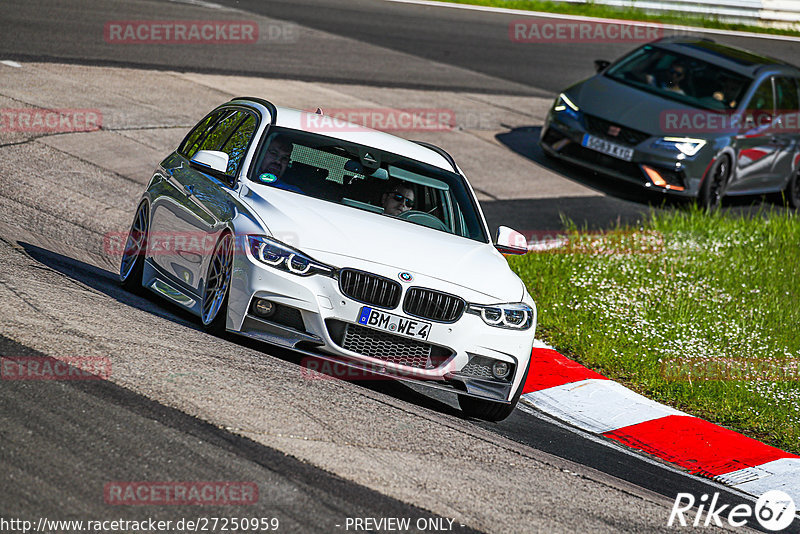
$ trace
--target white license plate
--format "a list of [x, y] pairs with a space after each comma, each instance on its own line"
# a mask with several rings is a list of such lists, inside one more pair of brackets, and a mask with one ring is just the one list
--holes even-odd
[[431, 324], [426, 322], [411, 319], [391, 314], [365, 306], [363, 306], [359, 315], [358, 323], [367, 326], [393, 333], [407, 336], [413, 338], [423, 340], [427, 340], [430, 332]]
[[587, 134], [585, 134], [582, 141], [583, 146], [594, 150], [617, 158], [626, 161], [631, 161], [633, 156], [634, 150], [631, 148], [627, 147]]

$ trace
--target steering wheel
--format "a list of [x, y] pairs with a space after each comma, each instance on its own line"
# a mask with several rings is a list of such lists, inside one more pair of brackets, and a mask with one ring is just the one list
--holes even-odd
[[426, 212], [415, 210], [407, 210], [398, 215], [396, 217], [418, 224], [438, 230], [449, 231], [446, 225], [438, 218]]

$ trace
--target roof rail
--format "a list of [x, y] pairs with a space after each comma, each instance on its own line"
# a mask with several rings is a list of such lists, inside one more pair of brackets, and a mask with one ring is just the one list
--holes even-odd
[[677, 35], [669, 35], [660, 38], [652, 42], [657, 43], [666, 43], [688, 41], [703, 41], [712, 43], [716, 43], [714, 39], [703, 36]]
[[421, 141], [412, 141], [419, 145], [434, 151], [440, 155], [452, 166], [455, 173], [460, 174], [457, 166], [452, 156], [443, 149], [437, 146], [427, 142]]
[[277, 110], [276, 106], [267, 100], [255, 97], [236, 97], [231, 99], [231, 101], [240, 100], [249, 100], [257, 103], [262, 105], [268, 109], [271, 116], [270, 125], [275, 125], [277, 117]]

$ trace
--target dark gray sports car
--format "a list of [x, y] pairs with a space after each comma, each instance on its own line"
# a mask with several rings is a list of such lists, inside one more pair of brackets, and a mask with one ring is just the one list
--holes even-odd
[[632, 182], [651, 189], [678, 196], [696, 197], [703, 206], [715, 208], [724, 195], [749, 195], [784, 191], [787, 202], [794, 208], [800, 207], [800, 111], [800, 69], [784, 62], [704, 39], [688, 38], [666, 38], [642, 46], [615, 62], [596, 60], [598, 74], [563, 91], [548, 114], [539, 141], [546, 154], [600, 173]]

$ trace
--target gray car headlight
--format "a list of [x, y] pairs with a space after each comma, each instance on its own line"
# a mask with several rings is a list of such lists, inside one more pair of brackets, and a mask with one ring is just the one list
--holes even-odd
[[518, 330], [525, 330], [531, 328], [533, 321], [533, 311], [531, 307], [523, 303], [507, 303], [491, 305], [482, 305], [470, 303], [467, 308], [467, 313], [480, 316], [486, 324], [494, 327]]
[[658, 139], [653, 143], [653, 147], [662, 149], [673, 152], [679, 152], [689, 157], [696, 155], [706, 144], [706, 140], [692, 138], [680, 137], [663, 137]]
[[553, 110], [557, 112], [563, 112], [570, 116], [577, 119], [578, 117], [579, 107], [573, 102], [563, 93], [561, 93], [556, 100], [554, 104]]
[[271, 237], [248, 235], [248, 245], [253, 257], [262, 263], [280, 270], [301, 276], [310, 276], [316, 274], [331, 276], [335, 273], [335, 268], [317, 261], [305, 254]]

